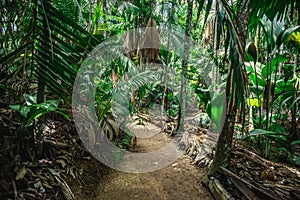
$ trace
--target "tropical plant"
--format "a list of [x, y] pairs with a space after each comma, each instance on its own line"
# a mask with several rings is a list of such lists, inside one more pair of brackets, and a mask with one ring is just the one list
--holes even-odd
[[69, 118], [69, 116], [63, 112], [65, 109], [57, 107], [59, 102], [56, 100], [47, 100], [43, 103], [37, 104], [37, 100], [36, 96], [32, 96], [27, 94], [24, 94], [24, 98], [26, 103], [26, 105], [11, 105], [9, 106], [12, 110], [20, 113], [21, 117], [23, 117], [21, 127], [22, 130], [26, 130], [34, 125], [34, 121], [43, 115], [44, 115], [51, 112], [55, 112], [65, 117], [65, 118]]
[[[227, 112], [225, 118], [225, 123], [218, 142], [215, 157], [208, 174], [213, 174], [219, 165], [226, 165], [226, 158], [230, 152], [235, 120], [235, 112], [240, 110], [240, 116], [245, 115], [245, 102], [248, 102], [251, 110], [257, 107], [259, 111], [255, 125], [260, 126], [263, 122], [266, 130], [279, 128], [272, 120], [281, 115], [277, 114], [275, 118], [271, 114], [274, 107], [278, 108], [275, 104], [271, 104], [274, 99], [274, 88], [281, 95], [279, 91], [283, 88], [276, 82], [283, 73], [277, 72], [288, 60], [282, 50], [282, 45], [287, 39], [291, 33], [299, 28], [296, 26], [289, 29], [283, 29], [284, 20], [288, 13], [293, 16], [294, 6], [299, 6], [299, 3], [295, 1], [250, 1], [250, 5], [245, 1], [236, 1], [232, 3], [222, 0], [216, 1], [216, 5], [221, 5], [216, 10], [222, 14], [218, 21], [218, 26], [226, 27], [228, 32], [227, 37], [224, 42], [226, 48], [229, 41], [230, 47], [229, 60], [231, 61], [228, 70], [226, 95], [227, 99], [227, 105], [225, 111], [228, 110], [234, 111], [231, 115]], [[246, 70], [240, 66], [243, 66], [245, 53], [244, 51], [247, 33], [252, 34], [256, 34], [255, 39], [255, 44], [249, 45], [248, 52], [254, 61], [249, 77], [250, 81], [250, 95], [257, 95], [255, 97], [246, 101], [242, 92], [247, 84], [245, 77]], [[270, 138], [274, 137], [273, 132], [257, 131], [264, 133], [260, 135], [269, 134]], [[264, 143], [269, 146], [264, 149], [268, 152], [270, 142], [267, 139]], [[262, 26], [264, 31], [264, 37], [261, 37], [260, 26]], [[261, 64], [257, 64], [257, 61], [263, 62], [264, 68], [258, 69]], [[263, 112], [259, 109], [264, 104], [267, 111]], [[282, 79], [281, 85], [287, 85], [282, 83], [287, 83], [288, 79]], [[219, 43], [219, 37], [213, 37], [215, 42]], [[267, 44], [264, 52], [262, 49], [262, 44]], [[291, 96], [292, 102], [298, 99]], [[233, 84], [240, 83], [241, 87]], [[236, 90], [237, 87], [242, 88], [242, 90]], [[241, 122], [245, 123], [245, 117], [244, 118]], [[245, 15], [240, 13], [245, 11]], [[292, 38], [296, 39], [295, 34]], [[265, 118], [261, 117], [264, 113]], [[281, 107], [280, 110], [287, 107]], [[292, 91], [296, 91], [294, 87]], [[273, 123], [272, 127], [269, 123]], [[249, 26], [249, 31], [246, 30]], [[236, 27], [232, 26], [234, 23]], [[288, 100], [283, 103], [287, 103]]]
[[[144, 102], [151, 107], [152, 104], [161, 103], [161, 115], [166, 110], [169, 115], [178, 115], [178, 130], [182, 132], [186, 106], [187, 82], [190, 81], [198, 97], [202, 111], [206, 110], [212, 124], [220, 124], [225, 121], [224, 127], [215, 126], [221, 133], [216, 149], [215, 157], [208, 175], [213, 175], [219, 167], [227, 163], [237, 125], [241, 124], [240, 132], [237, 138], [260, 144], [256, 149], [267, 158], [274, 147], [293, 154], [294, 148], [299, 142], [299, 136], [296, 130], [296, 122], [299, 115], [299, 91], [300, 87], [299, 68], [299, 43], [300, 4], [297, 0], [278, 1], [267, 0], [255, 1], [238, 0], [234, 1], [218, 0], [177, 1], [173, 0], [155, 1], [113, 1], [99, 0], [90, 2], [86, 0], [76, 1], [49, 0], [23, 1], [3, 1], [0, 8], [0, 89], [9, 95], [11, 108], [19, 112], [24, 117], [23, 127], [31, 126], [34, 120], [51, 111], [60, 111], [57, 107], [57, 102], [48, 99], [63, 99], [64, 104], [71, 105], [71, 95], [76, 73], [92, 49], [107, 38], [131, 29], [145, 28], [144, 33], [138, 35], [147, 38], [142, 41], [135, 31], [125, 33], [123, 46], [126, 52], [119, 52], [118, 58], [108, 65], [102, 63], [105, 68], [100, 78], [95, 76], [95, 63], [91, 63], [88, 74], [90, 81], [80, 87], [87, 90], [96, 86], [95, 102], [90, 105], [95, 106], [100, 125], [108, 131], [109, 138], [115, 137], [111, 131], [115, 126], [111, 117], [112, 107], [118, 116], [140, 112]], [[179, 25], [181, 29], [177, 27], [175, 36], [169, 34], [167, 43], [162, 51], [159, 41], [157, 24], [175, 29], [173, 25]], [[203, 49], [190, 49], [189, 42], [190, 38], [202, 44], [210, 55], [211, 63], [202, 54]], [[170, 50], [184, 40], [183, 58]], [[163, 72], [145, 69], [156, 62], [164, 65]], [[152, 41], [155, 48], [149, 49], [139, 48], [151, 37], [156, 38]], [[173, 83], [181, 83], [181, 90], [179, 94], [169, 90]], [[203, 72], [212, 74], [215, 80], [208, 82], [202, 76]], [[287, 131], [283, 121], [291, 121], [292, 127]], [[175, 78], [171, 76], [171, 69], [182, 75]], [[227, 106], [219, 104], [225, 94]], [[123, 143], [128, 144], [130, 134], [126, 132], [126, 136]], [[22, 104], [22, 95], [29, 105]], [[201, 69], [210, 64], [211, 70]], [[225, 92], [217, 92], [223, 88], [226, 82]], [[246, 43], [250, 43], [246, 53]]]

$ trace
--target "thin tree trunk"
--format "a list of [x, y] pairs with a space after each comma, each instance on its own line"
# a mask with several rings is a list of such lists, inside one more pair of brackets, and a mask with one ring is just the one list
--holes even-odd
[[[42, 155], [43, 151], [43, 142], [42, 131], [40, 131], [40, 127], [42, 126], [44, 119], [43, 115], [35, 120], [34, 139], [37, 155], [39, 157]], [[48, 42], [49, 41], [51, 41], [51, 36], [49, 31], [50, 25], [49, 26], [48, 12], [47, 14], [48, 8], [48, 4], [52, 1], [50, 0], [46, 0], [42, 2], [42, 6], [44, 14], [43, 17], [43, 34], [45, 38], [49, 38]], [[39, 104], [45, 101], [45, 85], [43, 81], [42, 81], [40, 77], [38, 81], [37, 101], [36, 103]], [[46, 46], [47, 49], [51, 46], [51, 42], [47, 43], [41, 44]], [[52, 55], [49, 55], [48, 62], [52, 64]], [[53, 51], [51, 47], [51, 52]]]
[[186, 110], [186, 79], [188, 62], [189, 52], [189, 39], [191, 27], [192, 15], [193, 4], [193, 0], [188, 0], [188, 7], [186, 23], [185, 38], [184, 48], [184, 52], [182, 66], [182, 77], [181, 82], [180, 99], [180, 103], [178, 120], [178, 124], [177, 131], [179, 132], [183, 132], [184, 130], [184, 118]]
[[[170, 49], [170, 35], [168, 32], [168, 50], [166, 58], [166, 62], [164, 68], [164, 73], [163, 82], [164, 80], [163, 86], [164, 84], [163, 91], [162, 100], [161, 111], [161, 115], [164, 115], [164, 110], [165, 108], [167, 112], [168, 102], [167, 96], [168, 80], [168, 67], [169, 63]], [[175, 0], [173, 0], [171, 10], [171, 14], [169, 19], [168, 20], [170, 24], [173, 24], [174, 14], [174, 10]]]

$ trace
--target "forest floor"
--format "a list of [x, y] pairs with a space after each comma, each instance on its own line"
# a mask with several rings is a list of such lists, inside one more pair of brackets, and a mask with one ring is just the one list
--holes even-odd
[[[208, 189], [201, 185], [201, 181], [203, 176], [208, 168], [199, 168], [192, 164], [193, 160], [189, 156], [185, 155], [164, 167], [154, 171], [146, 173], [128, 173], [116, 170], [106, 166], [92, 156], [84, 148], [72, 122], [67, 120], [45, 120], [43, 132], [44, 137], [43, 150], [40, 155], [33, 155], [36, 151], [35, 145], [32, 138], [21, 132], [16, 128], [16, 124], [20, 124], [20, 119], [8, 109], [2, 109], [0, 118], [5, 122], [3, 127], [0, 123], [0, 131], [2, 134], [0, 138], [0, 199], [108, 199], [141, 199], [145, 200], [160, 199], [202, 199], [204, 200], [213, 199]], [[137, 146], [134, 150], [133, 154], [152, 152], [161, 148], [168, 144], [172, 139], [167, 134], [162, 132], [158, 125], [149, 124], [146, 126], [141, 126], [133, 125], [131, 128], [137, 129], [133, 132], [137, 135]], [[139, 138], [139, 134], [143, 134], [149, 137]], [[131, 166], [130, 162], [123, 164]]]
[[[128, 173], [111, 169], [108, 170], [103, 174], [99, 176], [99, 180], [95, 180], [95, 174], [98, 173], [97, 168], [87, 165], [83, 166], [83, 171], [85, 174], [85, 185], [80, 187], [78, 185], [70, 183], [71, 190], [73, 191], [75, 197], [79, 199], [99, 199], [108, 200], [112, 199], [116, 200], [137, 199], [149, 200], [156, 199], [170, 199], [174, 200], [179, 199], [185, 199], [189, 200], [196, 199], [210, 200], [213, 199], [208, 189], [201, 185], [202, 178], [206, 171], [206, 168], [200, 168], [193, 165], [192, 160], [189, 156], [185, 155], [166, 167], [152, 172], [144, 173]], [[152, 137], [138, 139], [137, 146], [134, 153], [142, 153], [151, 152], [167, 144], [171, 139], [164, 133], [159, 133], [160, 129], [151, 124], [149, 127], [135, 126], [135, 135], [146, 133]]]
[[163, 169], [148, 173], [132, 174], [113, 170], [101, 179], [96, 194], [95, 199], [101, 199], [105, 200], [114, 199], [118, 200], [125, 199], [129, 200], [134, 199], [152, 200], [155, 199], [173, 199], [171, 200], [182, 199], [198, 199], [209, 200], [213, 199], [208, 190], [201, 185], [201, 179], [205, 171], [198, 169], [191, 164], [191, 159], [188, 157], [184, 157], [176, 162], [172, 165]]
[[[116, 170], [102, 164], [88, 153], [78, 135], [72, 122], [68, 120], [45, 120], [43, 128], [43, 148], [40, 154], [37, 154], [37, 149], [32, 137], [21, 131], [16, 127], [21, 123], [19, 118], [8, 109], [0, 109], [2, 124], [0, 122], [0, 199], [83, 199], [146, 199], [213, 199], [209, 189], [202, 186], [201, 181], [208, 167], [201, 168], [194, 165], [198, 157], [195, 155], [202, 155], [201, 151], [206, 150], [214, 137], [208, 130], [205, 135], [203, 128], [198, 132], [188, 126], [194, 134], [190, 141], [198, 147], [187, 151], [194, 159], [186, 154], [163, 168], [147, 173], [128, 173]], [[235, 199], [245, 199], [245, 197], [256, 197], [251, 199], [300, 199], [300, 173], [299, 166], [293, 166], [282, 163], [278, 163], [267, 160], [248, 149], [240, 142], [235, 144], [230, 157], [228, 167], [220, 170], [216, 177]], [[161, 132], [165, 127], [151, 119], [151, 123], [145, 126], [133, 124], [130, 128], [138, 138], [137, 145], [132, 154], [149, 153], [166, 146], [175, 137], [169, 137], [167, 133]], [[133, 166], [130, 160], [125, 160], [121, 165], [129, 168]], [[300, 155], [300, 145], [296, 152]], [[161, 156], [166, 156], [168, 152]]]

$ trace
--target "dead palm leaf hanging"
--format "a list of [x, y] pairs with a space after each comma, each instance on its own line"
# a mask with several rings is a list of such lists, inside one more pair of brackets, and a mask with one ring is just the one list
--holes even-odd
[[138, 51], [141, 58], [141, 63], [156, 63], [157, 59], [159, 55], [160, 41], [158, 32], [155, 21], [154, 19], [150, 17], [148, 21], [147, 26], [145, 30], [145, 34], [143, 38], [142, 45], [140, 46]]

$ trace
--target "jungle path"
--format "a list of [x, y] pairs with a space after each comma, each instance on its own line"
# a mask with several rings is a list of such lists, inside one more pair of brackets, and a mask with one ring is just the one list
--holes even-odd
[[[201, 185], [201, 181], [206, 169], [197, 168], [192, 163], [192, 159], [188, 156], [184, 155], [173, 163], [162, 169], [147, 173], [128, 173], [111, 169], [109, 169], [109, 172], [103, 175], [98, 182], [97, 185], [93, 185], [87, 195], [89, 199], [112, 200], [191, 200], [211, 200], [213, 199], [208, 189]], [[137, 136], [145, 135], [150, 137], [140, 139], [139, 137], [136, 149], [134, 151], [138, 153], [150, 152], [163, 146], [171, 140], [165, 133], [161, 133], [159, 128], [151, 124], [147, 126], [134, 126], [134, 131]], [[82, 200], [87, 198], [86, 195]]]

